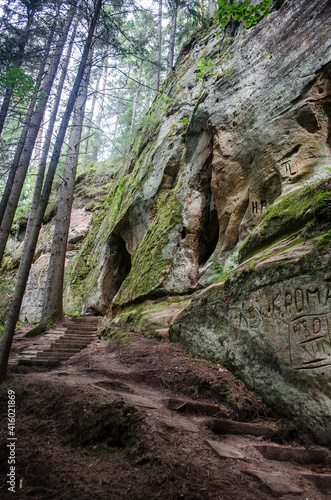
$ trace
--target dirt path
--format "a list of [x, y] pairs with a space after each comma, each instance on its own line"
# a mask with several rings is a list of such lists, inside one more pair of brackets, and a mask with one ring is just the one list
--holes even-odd
[[[310, 453], [304, 458], [298, 451], [299, 439], [303, 439], [289, 422], [277, 420], [255, 395], [225, 369], [216, 364], [191, 357], [180, 345], [146, 339], [141, 333], [135, 331], [119, 332], [110, 342], [100, 339], [55, 369], [36, 371], [26, 368], [24, 373], [10, 373], [9, 382], [18, 376], [15, 387], [16, 403], [16, 493], [9, 494], [5, 478], [8, 471], [7, 389], [3, 389], [1, 396], [1, 473], [0, 498], [68, 499], [121, 499], [125, 500], [180, 499], [267, 499], [272, 498], [322, 500], [329, 499], [327, 483], [329, 473], [327, 452], [317, 447], [319, 456]], [[287, 450], [286, 444], [298, 452], [285, 461], [274, 460]], [[28, 347], [30, 341], [16, 338], [13, 353]], [[281, 449], [274, 445], [272, 459], [266, 457], [270, 440], [283, 444]], [[248, 423], [258, 424], [247, 428]]]

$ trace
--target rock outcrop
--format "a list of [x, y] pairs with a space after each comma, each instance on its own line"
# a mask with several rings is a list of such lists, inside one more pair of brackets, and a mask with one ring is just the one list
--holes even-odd
[[[168, 77], [148, 116], [140, 136], [133, 146], [127, 162], [117, 175], [109, 194], [105, 217], [96, 221], [93, 233], [86, 243], [76, 268], [80, 277], [85, 282], [83, 293], [73, 286], [68, 287], [68, 293], [76, 295], [75, 306], [92, 313], [105, 313], [114, 297], [116, 307], [149, 297], [190, 291], [207, 282], [206, 270], [216, 257], [222, 265], [234, 257], [247, 236], [257, 227], [265, 211], [280, 197], [297, 190], [312, 179], [329, 177], [330, 155], [330, 42], [328, 34], [330, 8], [328, 1], [314, 2], [302, 0], [298, 2], [288, 2], [246, 32], [242, 27], [234, 37], [227, 36], [217, 25], [185, 46], [175, 69]], [[279, 223], [282, 215], [272, 218], [272, 229], [264, 239], [260, 237], [259, 246], [269, 243], [284, 234], [297, 231], [313, 218], [313, 210], [301, 212], [285, 226]], [[214, 63], [201, 79], [197, 78], [197, 69], [202, 58], [211, 59]]]
[[[144, 125], [125, 162], [112, 182], [104, 209], [99, 212], [73, 266], [66, 290], [67, 313], [98, 314], [115, 313], [132, 304], [171, 295], [193, 294], [194, 298], [174, 320], [171, 333], [173, 339], [181, 341], [192, 351], [215, 358], [231, 367], [268, 400], [313, 433], [320, 442], [330, 443], [331, 390], [330, 238], [331, 199], [330, 195], [331, 139], [331, 43], [330, 39], [331, 7], [329, 0], [300, 0], [276, 2], [278, 8], [252, 28], [235, 27], [230, 36], [216, 25], [201, 33], [184, 46], [174, 71], [169, 75], [145, 120]], [[212, 60], [212, 66], [198, 79], [198, 68], [202, 59]]]
[[[39, 321], [42, 314], [43, 296], [50, 256], [52, 236], [54, 229], [54, 223], [50, 223], [42, 228], [35, 257], [35, 261], [32, 266], [21, 308], [20, 317], [22, 321], [35, 322]], [[70, 268], [73, 260], [78, 254], [78, 249], [77, 245], [82, 241], [88, 232], [92, 221], [93, 212], [89, 212], [82, 208], [73, 208], [71, 215], [70, 225], [66, 258], [66, 267]]]

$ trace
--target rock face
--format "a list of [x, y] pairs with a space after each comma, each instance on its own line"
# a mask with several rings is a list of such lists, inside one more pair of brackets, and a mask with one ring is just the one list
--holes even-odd
[[[43, 292], [46, 280], [51, 248], [52, 234], [54, 227], [54, 223], [50, 226], [44, 226], [39, 241], [36, 253], [37, 258], [32, 266], [23, 301], [20, 313], [20, 317], [22, 321], [35, 322], [39, 321], [41, 317], [43, 301]], [[70, 265], [74, 257], [78, 254], [77, 243], [81, 241], [88, 232], [92, 219], [92, 213], [84, 211], [86, 209], [73, 208], [71, 216], [67, 250], [66, 259], [66, 267]]]
[[196, 296], [177, 318], [171, 332], [171, 338], [184, 344], [192, 351], [216, 359], [238, 373], [249, 385], [263, 395], [264, 399], [275, 405], [277, 409], [288, 414], [307, 429], [311, 430], [320, 441], [331, 444], [331, 329], [331, 289], [330, 254], [309, 254], [299, 261], [288, 251], [288, 265], [269, 263], [250, 271], [247, 267], [225, 281], [211, 286]]
[[[322, 443], [330, 440], [330, 327], [330, 234], [331, 200], [330, 196], [331, 100], [331, 51], [330, 32], [331, 6], [329, 0], [299, 0], [295, 2], [276, 2], [278, 8], [248, 31], [239, 26], [231, 37], [215, 25], [184, 46], [177, 65], [164, 84], [126, 161], [113, 180], [104, 211], [97, 216], [76, 260], [66, 291], [67, 313], [95, 314], [114, 313], [130, 304], [169, 295], [196, 293], [195, 298], [174, 321], [172, 338], [183, 342], [192, 350], [225, 362], [237, 370], [246, 382], [312, 432]], [[214, 279], [236, 262], [237, 256], [242, 263], [228, 279], [197, 293]], [[212, 67], [199, 79], [197, 70], [202, 58], [212, 60]]]
[[[154, 103], [140, 137], [133, 146], [128, 161], [114, 180], [104, 218], [98, 220], [79, 267], [84, 259], [84, 272], [78, 273], [86, 282], [83, 295], [70, 286], [70, 293], [76, 294], [76, 302], [83, 310], [104, 313], [115, 295], [118, 305], [156, 295], [190, 291], [203, 278], [205, 270], [213, 259], [218, 258], [221, 263], [233, 256], [245, 239], [259, 223], [263, 214], [279, 197], [297, 189], [315, 176], [327, 177], [330, 164], [330, 42], [328, 34], [330, 7], [328, 1], [314, 2], [302, 0], [298, 2], [288, 2], [246, 32], [241, 27], [234, 38], [219, 32], [219, 24], [183, 48], [179, 62], [164, 84], [162, 95]], [[312, 217], [312, 213], [299, 215], [282, 234], [302, 228]], [[197, 68], [202, 58], [212, 58], [213, 66], [201, 79], [197, 78]], [[268, 236], [268, 242], [278, 235], [278, 220], [274, 219], [274, 228]]]

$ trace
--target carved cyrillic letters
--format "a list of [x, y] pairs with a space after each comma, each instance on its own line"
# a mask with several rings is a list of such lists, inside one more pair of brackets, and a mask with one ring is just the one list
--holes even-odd
[[[311, 280], [303, 286], [297, 286], [292, 288], [287, 285], [278, 285], [260, 290], [252, 295], [237, 307], [231, 307], [231, 314], [233, 325], [243, 330], [256, 330], [272, 339], [272, 345], [278, 345], [279, 355], [283, 355], [287, 352], [288, 360], [294, 370], [305, 370], [331, 366], [331, 314], [330, 309], [331, 290], [329, 285], [313, 286]], [[282, 335], [282, 339], [278, 342], [277, 338]], [[284, 333], [288, 330], [288, 334]]]

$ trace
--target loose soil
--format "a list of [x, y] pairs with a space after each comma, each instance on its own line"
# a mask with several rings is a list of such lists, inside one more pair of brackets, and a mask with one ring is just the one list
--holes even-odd
[[[297, 446], [304, 438], [309, 443], [290, 422], [280, 419], [237, 379], [228, 371], [215, 363], [190, 356], [180, 345], [145, 338], [141, 332], [118, 329], [109, 341], [99, 339], [56, 369], [35, 370], [22, 367], [10, 368], [6, 384], [1, 391], [0, 475], [0, 498], [69, 500], [74, 499], [148, 500], [157, 499], [269, 500], [280, 496], [250, 472], [252, 467], [271, 472], [278, 471], [284, 477], [290, 477], [301, 488], [302, 494], [285, 493], [281, 499], [325, 500], [330, 497], [322, 493], [309, 481], [300, 476], [301, 471], [327, 472], [326, 465], [301, 465], [264, 459], [254, 445], [265, 441], [266, 437], [247, 435], [215, 435], [211, 423], [218, 417], [244, 422], [262, 423], [272, 428], [272, 440]], [[16, 399], [16, 494], [9, 493], [6, 475], [8, 471], [7, 387], [14, 387]], [[206, 441], [216, 441], [234, 446], [244, 454], [244, 459], [221, 458]], [[12, 354], [18, 353], [32, 343], [34, 339], [24, 339], [21, 334], [15, 337]]]

